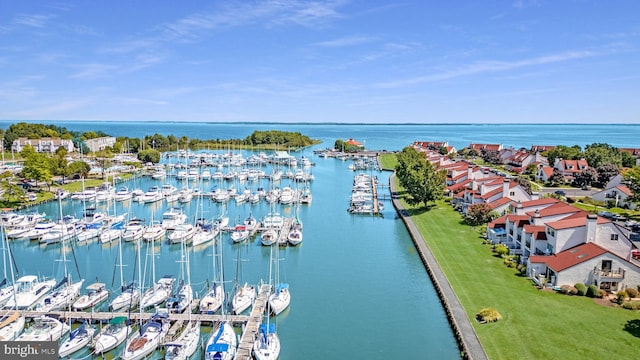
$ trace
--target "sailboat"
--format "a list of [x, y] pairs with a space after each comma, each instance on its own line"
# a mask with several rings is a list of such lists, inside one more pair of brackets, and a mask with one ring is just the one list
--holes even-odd
[[[84, 278], [74, 283], [68, 270], [67, 265], [68, 261], [66, 257], [67, 247], [67, 240], [63, 240], [61, 249], [62, 251], [62, 258], [64, 273], [64, 278], [57, 284], [53, 288], [51, 293], [44, 298], [38, 307], [40, 311], [68, 310], [73, 303], [80, 295], [80, 290], [84, 282]], [[60, 216], [62, 220], [62, 209], [61, 200], [58, 200], [59, 204]]]
[[205, 349], [205, 360], [229, 360], [233, 359], [237, 350], [237, 338], [234, 330], [231, 324], [227, 321], [221, 321], [218, 325], [212, 332], [207, 342]]
[[232, 314], [240, 314], [252, 305], [257, 295], [255, 286], [247, 284], [246, 281], [242, 287], [239, 286], [239, 280], [241, 280], [241, 268], [242, 270], [240, 255], [240, 249], [238, 249], [238, 256], [236, 265], [236, 269], [235, 290], [234, 295], [232, 299]]
[[[196, 321], [192, 320], [192, 312], [188, 310], [189, 317], [188, 321], [183, 330], [179, 338], [169, 344], [165, 344], [165, 359], [170, 359], [174, 360], [181, 359], [189, 359], [195, 352], [197, 350], [200, 339], [200, 321]], [[186, 256], [185, 256], [187, 280], [187, 285], [191, 290], [190, 273], [189, 252], [185, 251]]]
[[181, 279], [175, 292], [167, 300], [167, 308], [170, 313], [182, 313], [189, 308], [193, 299], [193, 293], [189, 278], [185, 283], [185, 276], [189, 277], [190, 275], [185, 265], [188, 264], [188, 252], [186, 249], [186, 242], [181, 242], [181, 253], [182, 259], [178, 261], [181, 263]]
[[[139, 289], [135, 287], [135, 283], [125, 284], [123, 270], [122, 245], [122, 240], [120, 236], [118, 243], [119, 245], [119, 262], [120, 272], [121, 290], [121, 294], [114, 298], [109, 305], [109, 309], [112, 311], [117, 311], [126, 308], [131, 309], [138, 305], [140, 300], [140, 293]], [[140, 247], [138, 247], [138, 255], [140, 251]]]
[[287, 235], [287, 239], [288, 243], [294, 246], [299, 244], [302, 242], [303, 236], [302, 231], [303, 225], [301, 221], [298, 216], [298, 206], [296, 203], [296, 215], [293, 221], [290, 229]]
[[[221, 249], [219, 254], [216, 253], [215, 240], [212, 245], [212, 259], [214, 278], [212, 285], [208, 292], [201, 298], [199, 305], [199, 313], [212, 314], [219, 310], [224, 302], [225, 294], [224, 296], [223, 275], [223, 267]], [[222, 242], [220, 239], [220, 249]]]
[[[214, 226], [204, 219], [203, 197], [196, 198], [198, 203], [196, 207], [195, 224], [196, 232], [192, 238], [192, 244], [194, 247], [208, 242], [214, 240], [219, 230], [219, 229], [214, 228]], [[198, 208], [200, 211], [199, 216], [202, 218], [198, 218]]]
[[156, 282], [155, 275], [155, 245], [153, 239], [151, 243], [146, 249], [151, 249], [151, 259], [152, 286], [149, 289], [145, 291], [140, 302], [140, 306], [143, 310], [150, 307], [154, 307], [160, 305], [168, 299], [172, 292], [175, 279], [172, 275], [166, 275]]
[[[8, 312], [0, 318], [0, 341], [13, 341], [22, 333], [25, 323], [25, 317], [20, 314], [16, 309], [15, 311]], [[13, 266], [11, 254], [7, 257], [6, 255], [9, 250], [4, 224], [3, 224], [1, 229], [2, 233], [2, 237], [1, 239], [3, 247], [3, 256], [4, 260], [3, 264], [4, 268], [5, 278], [2, 282], [2, 287], [0, 287], [0, 293], [2, 302], [0, 305], [2, 305], [8, 301], [7, 297], [11, 297], [15, 295], [13, 283], [7, 285], [7, 271], [6, 266], [9, 265], [12, 280], [14, 278]]]
[[127, 323], [127, 317], [121, 316], [112, 319], [100, 332], [95, 338], [92, 346], [94, 355], [99, 355], [107, 352], [115, 348], [125, 341], [127, 337], [132, 331], [132, 326]]
[[79, 297], [73, 304], [72, 307], [73, 309], [78, 311], [93, 307], [98, 304], [105, 300], [109, 297], [109, 293], [106, 289], [104, 283], [94, 283], [86, 287], [88, 293]]
[[61, 359], [62, 358], [66, 357], [78, 351], [88, 345], [93, 338], [96, 331], [95, 328], [90, 326], [85, 322], [79, 327], [72, 331], [71, 332], [69, 338], [67, 339], [60, 345], [58, 355]]
[[[270, 314], [271, 310], [268, 310], [264, 315], [266, 320], [264, 324], [260, 324], [257, 338], [254, 342], [252, 350], [253, 356], [256, 360], [275, 360], [279, 357], [280, 349], [280, 341], [276, 331], [276, 327], [275, 323], [270, 323]], [[273, 250], [274, 246], [271, 246], [270, 251], [269, 283], [272, 284], [272, 279], [271, 273], [273, 266], [274, 259], [273, 256]], [[270, 300], [268, 303], [269, 309], [271, 306]]]
[[[270, 310], [274, 315], [278, 315], [285, 309], [289, 306], [291, 299], [289, 289], [289, 284], [280, 282], [280, 269], [279, 262], [282, 260], [278, 258], [279, 249], [275, 249], [275, 259], [272, 259], [275, 275], [275, 281], [273, 291], [270, 295], [268, 299], [268, 303]], [[273, 246], [272, 251], [273, 253]]]
[[[139, 331], [129, 338], [121, 354], [122, 360], [136, 360], [141, 359], [152, 353], [159, 345], [162, 340], [165, 336], [169, 329], [168, 312], [165, 311], [161, 312], [156, 312], [148, 321], [141, 325]], [[139, 279], [142, 277], [140, 267], [138, 267]], [[138, 240], [138, 249], [140, 249], [140, 240]], [[143, 310], [140, 308], [140, 316]], [[140, 250], [137, 256], [140, 257]]]

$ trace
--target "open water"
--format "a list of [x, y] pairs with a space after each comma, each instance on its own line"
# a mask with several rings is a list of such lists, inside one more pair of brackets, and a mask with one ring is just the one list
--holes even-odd
[[[416, 140], [447, 141], [458, 149], [472, 142], [501, 143], [507, 146], [528, 147], [532, 144], [549, 145], [583, 145], [602, 141], [620, 147], [640, 147], [637, 141], [640, 127], [636, 125], [356, 125], [155, 123], [118, 122], [55, 122], [74, 131], [100, 130], [115, 136], [141, 137], [154, 133], [202, 138], [244, 138], [256, 130], [294, 130], [324, 142], [294, 155], [307, 157], [316, 164], [310, 170], [316, 178], [310, 185], [314, 198], [312, 204], [299, 206], [299, 215], [304, 224], [304, 242], [297, 247], [280, 248], [281, 281], [289, 283], [292, 296], [291, 307], [275, 318], [282, 345], [280, 359], [423, 359], [428, 358], [459, 359], [459, 353], [441, 305], [405, 228], [388, 201], [381, 217], [351, 215], [346, 211], [354, 173], [347, 168], [348, 162], [317, 157], [311, 150], [332, 146], [335, 140], [353, 138], [364, 143], [368, 149], [398, 150]], [[95, 241], [76, 245], [66, 256], [77, 259], [77, 268], [86, 285], [98, 280], [115, 289], [120, 286], [119, 270], [116, 266], [118, 251], [117, 243], [105, 245]], [[241, 258], [241, 280], [254, 283], [268, 278], [269, 249], [260, 245], [259, 238], [242, 245], [233, 244], [226, 234], [221, 238], [227, 291], [231, 290], [236, 273], [238, 253]], [[42, 246], [33, 242], [19, 240], [11, 243], [20, 275], [33, 274], [62, 277], [61, 245]], [[194, 291], [201, 293], [213, 276], [212, 246], [190, 248], [191, 276]], [[204, 200], [205, 217], [213, 218], [225, 210], [232, 222], [251, 213], [259, 219], [270, 211], [265, 201], [255, 205], [229, 202], [225, 209], [210, 200]], [[172, 274], [180, 277], [180, 246], [163, 243], [156, 246], [156, 275]], [[125, 203], [114, 208], [101, 205], [103, 210], [120, 214], [125, 212], [147, 220], [158, 219], [170, 205], [159, 203], [152, 205]], [[136, 275], [137, 245], [124, 243], [124, 277], [130, 282]], [[63, 213], [80, 217], [83, 206], [78, 201], [63, 201]], [[128, 187], [146, 189], [152, 185], [161, 185], [164, 181], [143, 178], [127, 182]], [[57, 203], [48, 203], [37, 208], [55, 218], [59, 217]], [[237, 184], [237, 189], [270, 187], [266, 179], [256, 183]], [[142, 245], [142, 262], [147, 283], [149, 277], [147, 247]], [[378, 176], [381, 184], [388, 184], [388, 174], [370, 170], [370, 174]], [[193, 219], [197, 206], [194, 200], [183, 209]], [[277, 211], [291, 217], [296, 208], [278, 206]], [[201, 183], [206, 192], [220, 184], [211, 181]], [[296, 185], [283, 178], [277, 186]], [[167, 178], [167, 182], [183, 187], [177, 180]], [[210, 332], [205, 330], [202, 336], [205, 342]], [[70, 262], [75, 277], [76, 265]]]

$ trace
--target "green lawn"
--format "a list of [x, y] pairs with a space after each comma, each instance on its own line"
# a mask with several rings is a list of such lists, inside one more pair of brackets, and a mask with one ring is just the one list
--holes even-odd
[[489, 324], [480, 324], [471, 320], [490, 359], [584, 359], [630, 357], [634, 358], [640, 344], [640, 317], [638, 312], [598, 305], [592, 298], [562, 295], [536, 289], [527, 278], [519, 276], [516, 270], [505, 266], [500, 258], [494, 257], [489, 245], [483, 245], [478, 230], [462, 224], [460, 215], [446, 203], [442, 201], [427, 211], [411, 211], [413, 219], [426, 240], [470, 318], [474, 319], [480, 309], [490, 307], [499, 311], [503, 317], [500, 322]]
[[392, 171], [394, 170], [397, 163], [397, 159], [396, 154], [382, 154], [380, 155], [379, 156], [379, 161], [382, 169], [384, 170], [388, 170]]

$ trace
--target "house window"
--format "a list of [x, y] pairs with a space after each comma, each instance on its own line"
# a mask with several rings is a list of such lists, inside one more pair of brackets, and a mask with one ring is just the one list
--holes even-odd
[[619, 235], [617, 234], [611, 234], [611, 240], [618, 240]]
[[509, 193], [509, 196], [515, 196], [515, 192], [513, 191]]

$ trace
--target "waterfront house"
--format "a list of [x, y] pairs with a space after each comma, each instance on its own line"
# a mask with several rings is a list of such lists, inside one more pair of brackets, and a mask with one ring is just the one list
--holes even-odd
[[534, 153], [546, 152], [555, 148], [557, 146], [539, 145], [532, 145], [530, 150], [533, 154]]
[[70, 153], [74, 151], [74, 146], [72, 140], [67, 140], [59, 138], [44, 137], [37, 139], [29, 139], [25, 137], [22, 137], [15, 140], [12, 144], [12, 151], [19, 152], [23, 150], [25, 146], [29, 145], [33, 147], [36, 152], [47, 153], [52, 153], [56, 152], [58, 148], [63, 147]]
[[627, 186], [623, 184], [612, 186], [591, 195], [592, 199], [603, 202], [607, 203], [611, 203], [615, 206], [625, 208], [634, 209], [636, 208], [636, 204], [628, 199], [634, 194]]
[[455, 147], [449, 145], [448, 142], [426, 141], [414, 141], [411, 146], [418, 151], [423, 150], [431, 150], [435, 151], [439, 153], [442, 148], [446, 149], [445, 150], [445, 154], [448, 155], [457, 152]]
[[489, 151], [493, 151], [498, 152], [503, 149], [503, 148], [502, 144], [481, 144], [471, 143], [467, 148], [471, 150], [474, 150], [479, 154]]
[[554, 168], [550, 166], [542, 165], [542, 164], [538, 166], [538, 170], [536, 174], [536, 180], [544, 182], [547, 182], [552, 177], [554, 170]]
[[640, 282], [640, 268], [637, 263], [628, 261], [623, 258], [594, 243], [584, 243], [550, 256], [533, 256], [529, 259], [528, 270], [529, 276], [537, 285], [555, 287], [565, 285], [574, 285], [579, 282], [588, 285], [595, 285], [600, 289], [613, 292], [630, 287], [635, 288]]
[[636, 159], [636, 165], [640, 165], [640, 148], [619, 148], [620, 151], [629, 153], [632, 156]]

